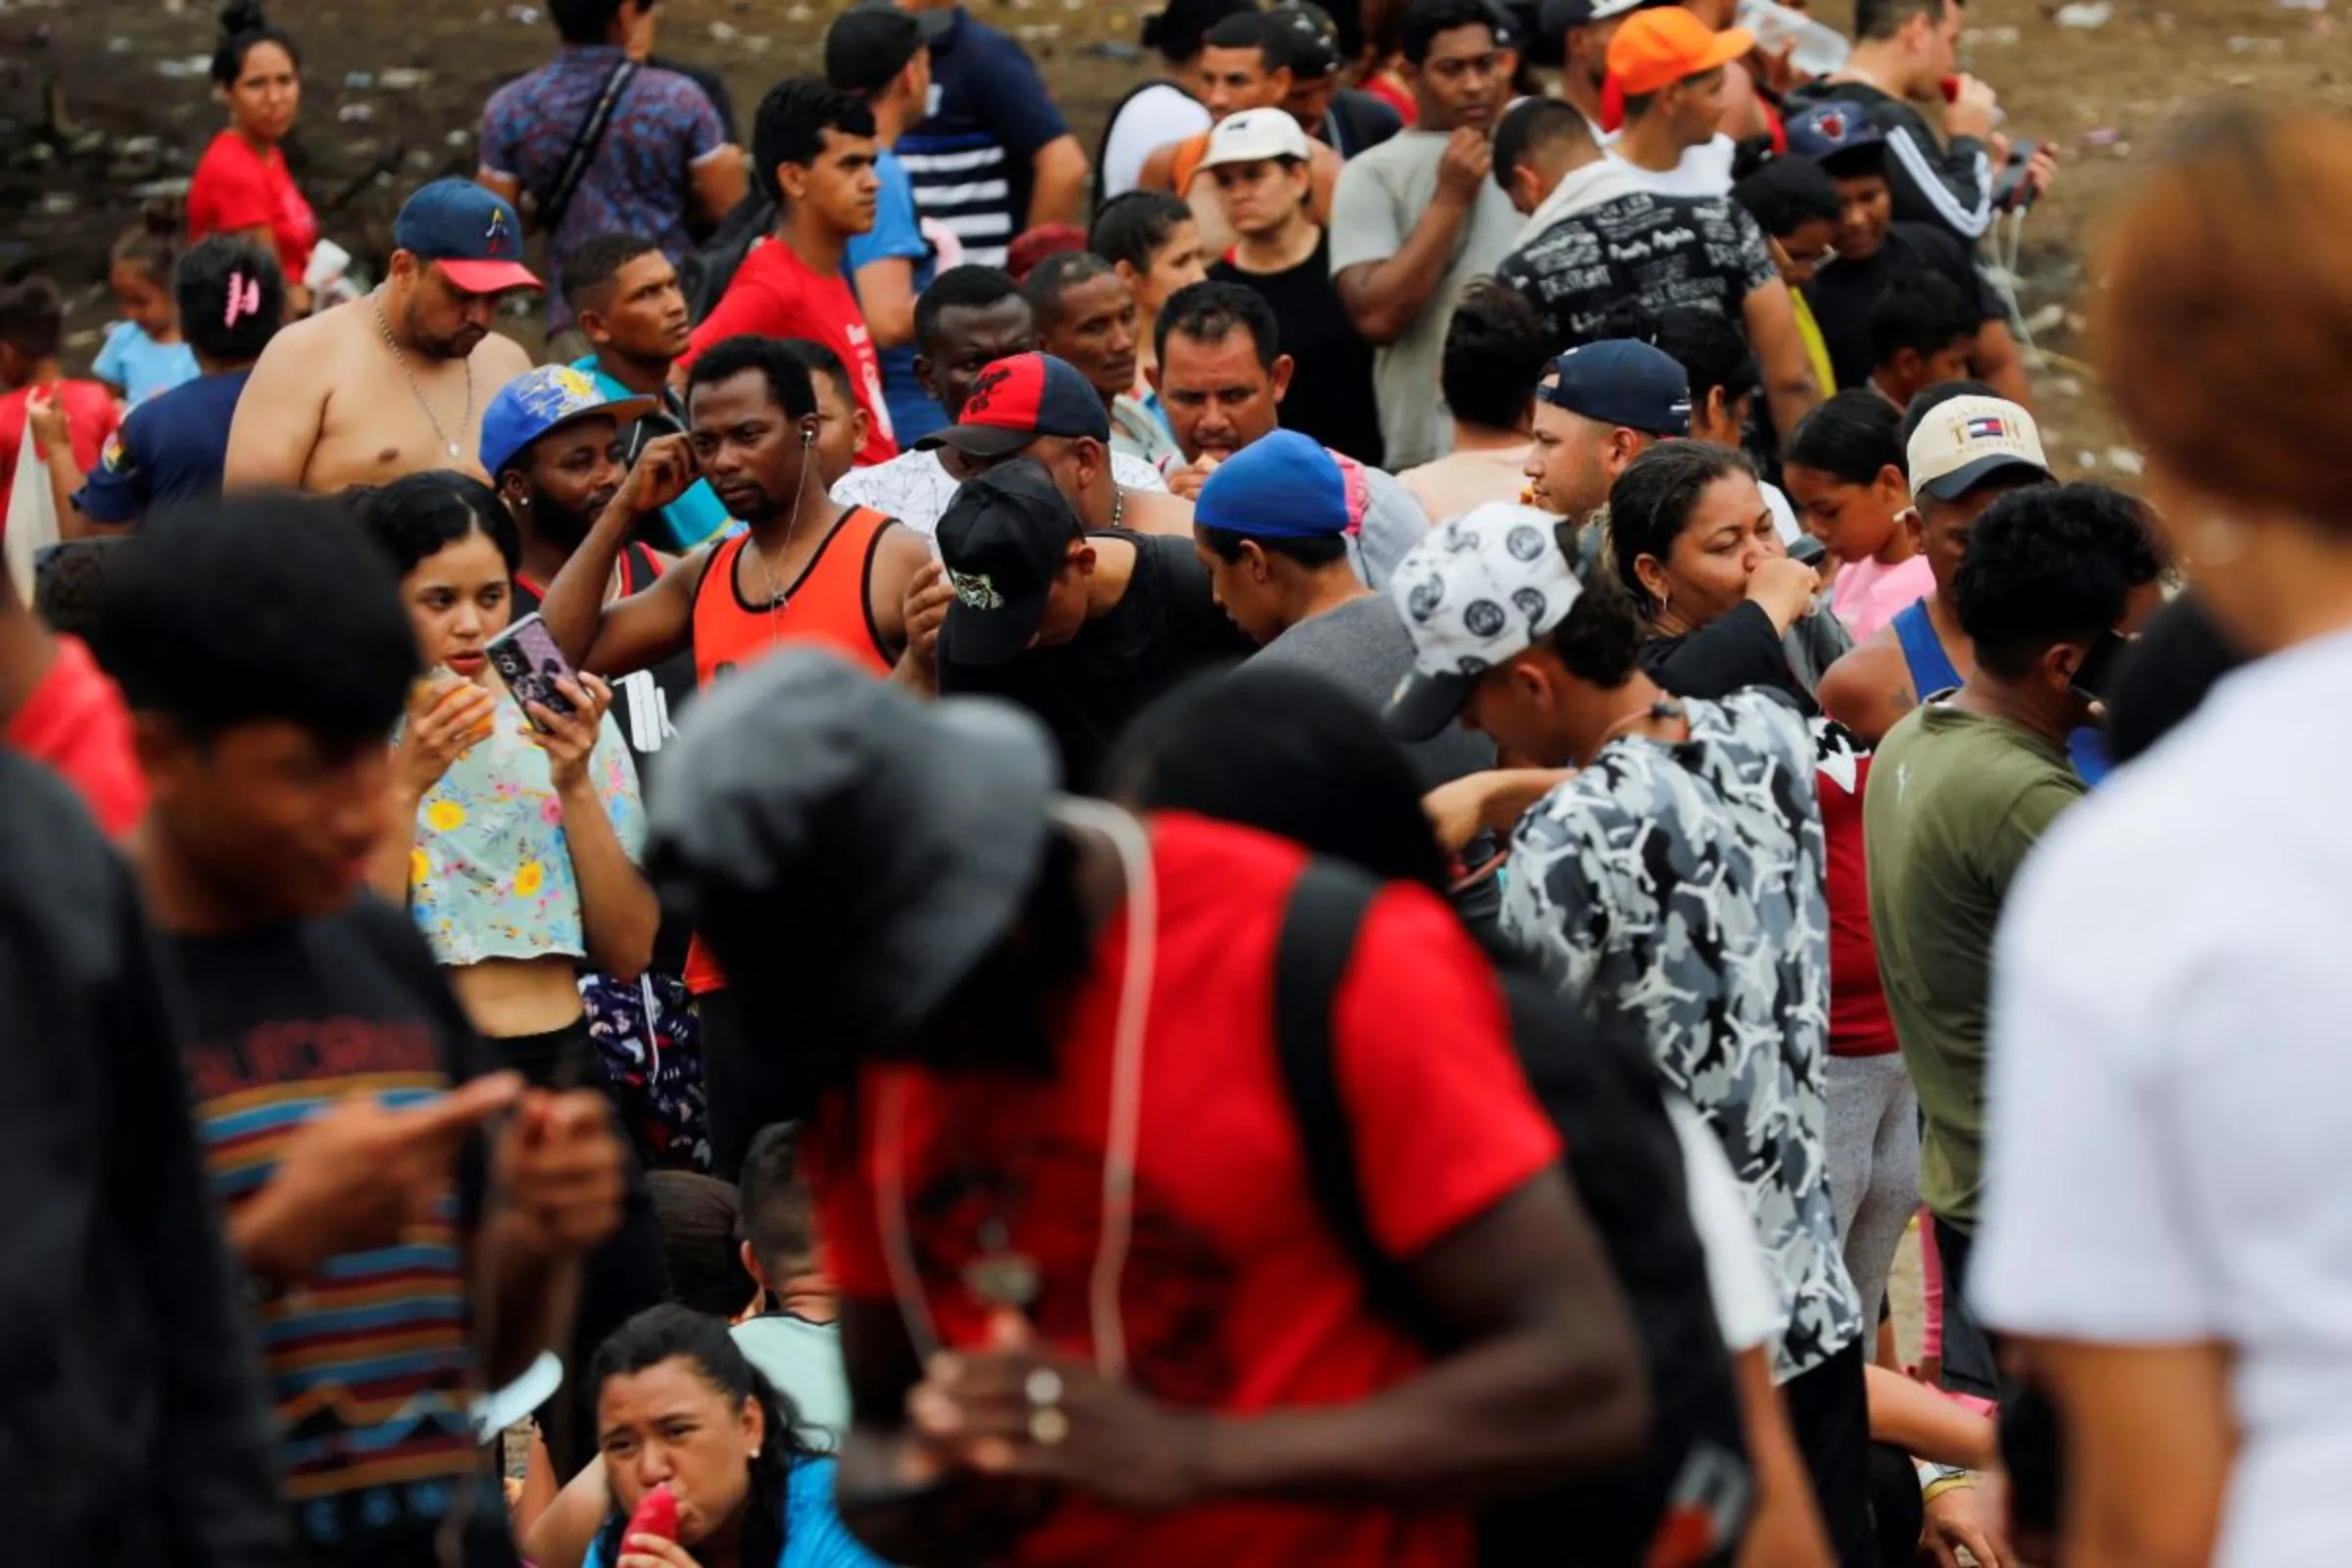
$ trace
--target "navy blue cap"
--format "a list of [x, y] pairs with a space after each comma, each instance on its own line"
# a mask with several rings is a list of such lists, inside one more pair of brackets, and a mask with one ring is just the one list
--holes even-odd
[[1655, 436], [1684, 436], [1690, 431], [1690, 398], [1687, 373], [1681, 365], [1658, 348], [1634, 340], [1607, 340], [1568, 350], [1553, 363], [1558, 384], [1539, 386], [1539, 400], [1594, 420]]
[[1345, 475], [1329, 451], [1309, 437], [1297, 431], [1277, 430], [1237, 452], [1211, 473], [1197, 496], [1194, 522], [1252, 538], [1305, 538], [1344, 535], [1350, 529]]
[[399, 211], [392, 233], [395, 248], [440, 266], [452, 283], [468, 293], [489, 294], [519, 288], [542, 288], [541, 280], [521, 263], [522, 227], [514, 206], [470, 180], [452, 177], [432, 181], [416, 192]]
[[1860, 148], [1879, 146], [1885, 142], [1885, 132], [1870, 120], [1862, 106], [1849, 101], [1834, 101], [1816, 105], [1786, 121], [1786, 136], [1789, 152], [1821, 162]]

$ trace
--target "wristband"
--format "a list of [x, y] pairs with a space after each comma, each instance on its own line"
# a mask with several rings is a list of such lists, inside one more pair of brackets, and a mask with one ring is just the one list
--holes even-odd
[[1975, 1488], [1975, 1476], [1964, 1468], [1945, 1465], [1930, 1461], [1918, 1461], [1917, 1471], [1922, 1489], [1923, 1505], [1931, 1503], [1948, 1492]]

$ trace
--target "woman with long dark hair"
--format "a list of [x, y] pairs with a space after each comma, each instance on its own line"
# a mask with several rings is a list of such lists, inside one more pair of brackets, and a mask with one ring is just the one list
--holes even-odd
[[[588, 1551], [586, 1568], [882, 1568], [840, 1521], [833, 1504], [834, 1462], [805, 1446], [790, 1404], [745, 1357], [723, 1320], [665, 1303], [635, 1315], [598, 1348], [588, 1378], [611, 1495], [611, 1513]], [[674, 1541], [627, 1533], [628, 1524], [656, 1489], [666, 1490], [677, 1522]]]

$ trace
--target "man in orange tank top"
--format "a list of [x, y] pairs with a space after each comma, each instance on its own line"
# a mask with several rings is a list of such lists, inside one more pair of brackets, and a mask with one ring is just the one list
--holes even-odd
[[[920, 537], [868, 508], [839, 506], [828, 499], [813, 452], [819, 416], [809, 372], [781, 341], [745, 336], [714, 345], [695, 364], [687, 387], [688, 435], [654, 441], [547, 590], [541, 613], [568, 657], [586, 670], [615, 676], [690, 652], [702, 683], [785, 642], [819, 640], [881, 677], [895, 673], [907, 653], [906, 592], [930, 556]], [[696, 552], [649, 588], [606, 604], [600, 598], [625, 541], [694, 479], [703, 477], [747, 531]]]
[[[618, 492], [547, 588], [540, 614], [574, 666], [612, 678], [691, 654], [699, 688], [781, 646], [817, 642], [876, 676], [930, 686], [928, 648], [909, 649], [908, 591], [932, 559], [920, 536], [869, 508], [838, 506], [828, 498], [814, 451], [820, 416], [809, 372], [781, 340], [743, 336], [713, 344], [694, 363], [685, 391], [689, 433], [650, 442]], [[686, 982], [700, 1000], [712, 1154], [720, 1170], [736, 1169], [756, 1128], [739, 1122], [739, 1085], [750, 1049], [725, 999], [725, 978], [698, 943], [687, 961]], [[625, 543], [701, 477], [747, 530], [697, 551], [643, 590], [607, 603], [603, 596]], [[931, 604], [929, 632], [911, 640], [934, 638], [949, 596], [942, 589]]]

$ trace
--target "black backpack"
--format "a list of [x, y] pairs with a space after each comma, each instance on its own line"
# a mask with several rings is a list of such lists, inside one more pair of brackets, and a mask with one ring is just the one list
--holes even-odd
[[[1567, 1172], [1593, 1223], [1640, 1335], [1652, 1402], [1652, 1434], [1642, 1458], [1618, 1471], [1586, 1476], [1531, 1497], [1489, 1508], [1479, 1516], [1479, 1559], [1483, 1568], [1573, 1562], [1591, 1568], [1729, 1564], [1746, 1524], [1753, 1492], [1739, 1396], [1709, 1291], [1704, 1254], [1690, 1218], [1680, 1145], [1664, 1108], [1654, 1068], [1641, 1045], [1601, 1035], [1536, 976], [1501, 965], [1517, 1054], [1538, 1100], [1563, 1136]], [[1281, 1070], [1300, 1134], [1314, 1199], [1361, 1272], [1372, 1307], [1438, 1355], [1449, 1349], [1447, 1336], [1424, 1312], [1399, 1262], [1384, 1253], [1370, 1234], [1357, 1186], [1353, 1140], [1334, 1073], [1330, 1016], [1364, 912], [1381, 885], [1355, 867], [1320, 859], [1310, 863], [1289, 900], [1278, 949], [1275, 1022]]]
[[700, 325], [722, 297], [751, 249], [773, 229], [777, 215], [776, 205], [756, 188], [726, 216], [706, 245], [684, 259], [678, 266], [679, 282], [689, 307], [691, 322]]

